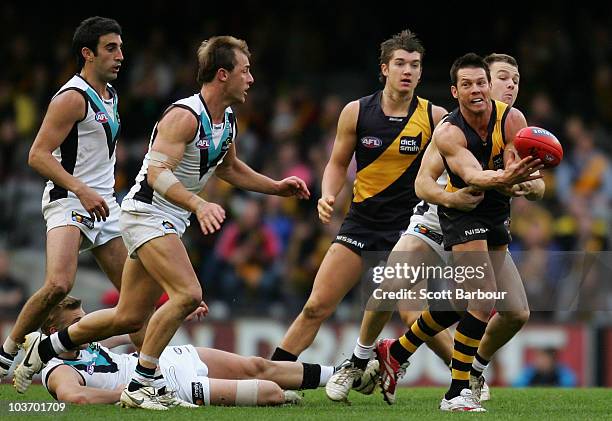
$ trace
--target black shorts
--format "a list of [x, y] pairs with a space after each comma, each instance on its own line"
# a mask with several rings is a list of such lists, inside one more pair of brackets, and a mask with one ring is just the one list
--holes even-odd
[[451, 250], [453, 245], [462, 244], [470, 241], [479, 240], [486, 240], [489, 246], [499, 246], [511, 243], [510, 226], [510, 216], [508, 212], [501, 212], [484, 215], [475, 214], [468, 212], [463, 212], [438, 206], [438, 214], [441, 228], [443, 233], [445, 250]]
[[344, 221], [336, 237], [332, 242], [342, 244], [360, 256], [362, 252], [366, 251], [381, 252], [387, 252], [391, 251], [400, 238], [405, 229], [377, 229], [359, 222], [352, 217], [348, 216]]

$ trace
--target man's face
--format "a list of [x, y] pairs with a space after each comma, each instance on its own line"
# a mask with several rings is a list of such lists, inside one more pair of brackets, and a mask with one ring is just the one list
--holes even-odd
[[399, 49], [394, 51], [388, 64], [381, 64], [381, 73], [386, 77], [385, 87], [389, 87], [395, 91], [402, 93], [406, 93], [413, 92], [418, 84], [421, 76], [422, 69], [421, 54], [418, 52], [409, 52], [403, 49]]
[[[62, 313], [62, 317], [57, 322], [58, 326], [62, 326], [62, 328], [56, 330], [60, 330], [64, 328], [72, 325], [76, 323], [82, 319], [86, 314], [81, 306], [77, 309], [67, 309]], [[79, 345], [79, 349], [83, 349], [87, 348], [88, 344], [84, 344], [80, 346]]]
[[490, 100], [491, 90], [491, 86], [487, 78], [485, 70], [481, 68], [469, 68], [462, 68], [457, 71], [457, 86], [451, 86], [451, 92], [453, 97], [457, 99], [462, 108], [476, 114], [480, 114], [486, 111]]
[[236, 63], [232, 71], [227, 73], [228, 75], [226, 81], [226, 91], [234, 103], [244, 103], [246, 100], [248, 88], [254, 83], [254, 79], [250, 72], [250, 65], [248, 57], [245, 54], [238, 50], [234, 50], [235, 53]]
[[120, 35], [114, 33], [110, 33], [99, 37], [97, 48], [97, 55], [90, 55], [90, 56], [97, 72], [104, 80], [111, 81], [116, 79], [123, 60], [124, 59], [122, 49], [122, 40]]
[[520, 75], [517, 67], [507, 63], [498, 61], [499, 62], [493, 62], [489, 67], [491, 75], [491, 98], [504, 102], [509, 105], [512, 106], [516, 100], [519, 89]]

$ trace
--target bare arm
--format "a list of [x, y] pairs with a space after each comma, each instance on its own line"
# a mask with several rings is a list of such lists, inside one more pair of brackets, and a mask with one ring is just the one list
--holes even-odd
[[319, 217], [324, 224], [330, 222], [336, 197], [340, 192], [346, 180], [347, 169], [351, 161], [356, 145], [356, 128], [359, 110], [359, 101], [353, 101], [345, 106], [340, 115], [338, 123], [337, 132], [331, 156], [327, 165], [324, 171], [322, 183], [322, 196], [318, 201], [318, 207]]
[[429, 203], [457, 209], [464, 211], [469, 211], [473, 209], [481, 202], [484, 197], [484, 193], [471, 187], [463, 188], [455, 192], [447, 192], [437, 181], [444, 171], [444, 164], [435, 143], [431, 142], [425, 151], [421, 165], [415, 181], [415, 189], [417, 196]]
[[107, 348], [112, 348], [123, 345], [130, 345], [133, 343], [132, 342], [129, 335], [128, 334], [124, 334], [122, 335], [114, 336], [103, 340], [99, 342], [99, 344]]
[[467, 148], [467, 141], [460, 129], [448, 123], [444, 123], [438, 127], [434, 133], [433, 139], [441, 154], [445, 158], [450, 169], [469, 185], [481, 190], [510, 188], [514, 185], [537, 178], [542, 176], [530, 176], [533, 172], [543, 168], [539, 160], [529, 157], [510, 164], [503, 170], [483, 170], [475, 157]]
[[66, 139], [75, 124], [85, 117], [85, 100], [81, 94], [74, 90], [69, 90], [52, 99], [38, 133], [29, 152], [28, 164], [41, 175], [49, 179], [54, 183], [72, 192], [77, 196], [92, 219], [105, 220], [109, 213], [109, 207], [100, 195], [80, 180], [67, 172], [52, 154]]
[[307, 187], [303, 180], [298, 177], [289, 177], [280, 181], [274, 180], [262, 174], [255, 171], [236, 156], [235, 144], [232, 144], [221, 164], [216, 168], [215, 173], [221, 179], [239, 188], [252, 191], [283, 196], [289, 196], [294, 195], [302, 199], [307, 199], [310, 195]]
[[225, 218], [225, 211], [218, 205], [206, 201], [199, 196], [188, 191], [183, 184], [177, 180], [172, 184], [158, 182], [158, 178], [162, 177], [167, 181], [172, 174], [166, 171], [172, 172], [183, 157], [186, 144], [192, 140], [198, 124], [192, 113], [182, 108], [175, 107], [164, 116], [157, 126], [157, 135], [150, 152], [156, 152], [167, 157], [167, 162], [162, 163], [156, 162], [154, 166], [150, 159], [147, 174], [147, 179], [150, 186], [163, 197], [175, 204], [195, 214], [204, 234], [212, 233], [219, 229]]
[[53, 370], [49, 376], [47, 385], [50, 393], [55, 394], [57, 400], [77, 404], [112, 404], [118, 402], [120, 398], [124, 385], [114, 390], [109, 390], [90, 387], [85, 386], [81, 377], [74, 369], [68, 366], [62, 365]]

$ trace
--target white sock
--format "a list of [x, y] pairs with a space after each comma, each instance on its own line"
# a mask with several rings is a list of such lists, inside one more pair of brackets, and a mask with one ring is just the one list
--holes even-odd
[[58, 333], [56, 332], [57, 333], [53, 333], [50, 337], [51, 344], [55, 353], [58, 355], [69, 350], [64, 347], [64, 346], [60, 340], [59, 337]]
[[353, 353], [357, 358], [362, 359], [368, 360], [373, 356], [373, 352], [375, 345], [373, 344], [368, 346], [360, 344], [359, 339], [358, 339]]
[[473, 368], [477, 371], [481, 373], [483, 373], [486, 368], [487, 368], [488, 364], [483, 364], [476, 358], [474, 358], [472, 365]]
[[329, 379], [334, 373], [335, 368], [332, 366], [327, 366], [321, 365], [321, 370], [319, 387], [325, 386], [327, 383]]
[[19, 349], [17, 343], [9, 336], [8, 336], [5, 341], [2, 348], [7, 353], [13, 355], [13, 356], [17, 354]]

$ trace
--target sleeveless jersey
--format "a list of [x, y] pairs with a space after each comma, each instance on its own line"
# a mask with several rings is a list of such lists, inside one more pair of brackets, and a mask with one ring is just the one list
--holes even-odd
[[[187, 144], [182, 158], [173, 173], [188, 191], [197, 194], [202, 190], [218, 165], [222, 162], [237, 134], [237, 127], [233, 112], [229, 106], [225, 111], [224, 122], [219, 125], [214, 125], [201, 93], [175, 102], [165, 111], [164, 115], [175, 106], [189, 110], [194, 116], [198, 123], [194, 138]], [[186, 221], [190, 217], [190, 212], [170, 202], [153, 190], [148, 183], [147, 176], [149, 153], [147, 153], [140, 171], [136, 178], [136, 183], [125, 198], [133, 199], [152, 205], [163, 212], [172, 214]], [[149, 152], [157, 134], [157, 122], [153, 130], [149, 145]]]
[[[80, 93], [85, 98], [85, 118], [75, 123], [64, 141], [53, 153], [54, 158], [58, 161], [67, 172], [80, 180], [104, 197], [114, 194], [114, 184], [115, 148], [121, 126], [117, 108], [118, 104], [118, 95], [111, 85], [107, 83], [107, 90], [112, 97], [108, 100], [101, 98], [89, 83], [77, 73], [55, 94], [53, 98], [68, 90], [74, 90]], [[43, 195], [43, 205], [62, 198], [77, 198], [74, 193], [48, 180]]]
[[357, 165], [357, 172], [353, 190], [353, 198], [349, 212], [349, 216], [367, 225], [391, 230], [405, 228], [412, 214], [413, 209], [419, 201], [414, 189], [414, 183], [424, 152], [433, 132], [432, 104], [427, 100], [415, 96], [411, 102], [406, 117], [385, 116], [381, 106], [382, 90], [374, 94], [360, 99], [360, 106], [356, 130], [357, 140], [355, 154]]
[[55, 358], [51, 359], [41, 374], [43, 385], [48, 389], [47, 383], [49, 375], [57, 366], [64, 365], [68, 365], [75, 369], [82, 378], [86, 386], [110, 390], [116, 388], [121, 384], [128, 385], [138, 362], [137, 357], [133, 354], [118, 354], [111, 351], [107, 348], [95, 343], [91, 343], [85, 350], [80, 350], [77, 358], [73, 360]]
[[[506, 142], [504, 128], [506, 118], [511, 107], [503, 102], [492, 100], [492, 111], [488, 126], [487, 138], [483, 141], [477, 133], [465, 120], [458, 108], [452, 111], [444, 120], [461, 129], [467, 141], [467, 148], [477, 159], [483, 170], [496, 170], [504, 168], [503, 156]], [[510, 198], [494, 190], [486, 190], [483, 201], [469, 214], [478, 215], [497, 215], [510, 213]], [[446, 190], [452, 192], [467, 186], [462, 179], [451, 171], [445, 159], [443, 159], [449, 177]], [[455, 210], [444, 208], [450, 212], [460, 212]]]

